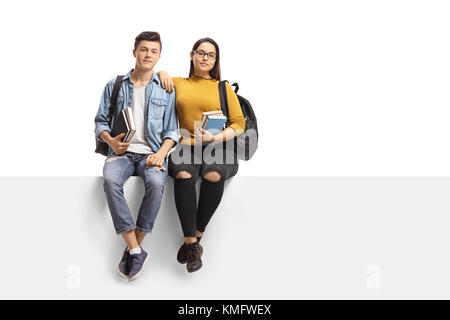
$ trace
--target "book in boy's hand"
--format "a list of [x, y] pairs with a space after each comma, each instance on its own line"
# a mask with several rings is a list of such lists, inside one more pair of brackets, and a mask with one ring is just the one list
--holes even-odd
[[136, 128], [133, 115], [132, 109], [129, 107], [127, 107], [125, 111], [129, 127], [130, 130], [128, 132], [124, 139], [125, 143], [126, 142], [132, 141], [131, 140], [136, 131]]
[[[135, 132], [135, 126], [133, 129], [134, 124], [134, 120], [132, 115], [131, 108], [127, 107], [126, 109], [131, 109], [129, 110], [121, 110], [117, 118], [114, 123], [113, 127], [111, 131], [111, 137], [115, 137], [121, 133], [125, 133], [125, 135], [122, 139], [123, 142], [127, 142], [130, 141]], [[131, 121], [128, 119], [131, 118]]]
[[220, 133], [227, 119], [227, 117], [223, 115], [221, 111], [216, 111], [213, 113], [209, 112], [205, 112], [203, 113], [202, 122], [202, 128], [208, 131], [212, 134], [214, 135]]

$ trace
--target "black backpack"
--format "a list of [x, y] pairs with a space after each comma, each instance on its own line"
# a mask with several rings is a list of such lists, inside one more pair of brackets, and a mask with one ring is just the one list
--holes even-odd
[[[117, 106], [117, 101], [119, 93], [120, 88], [122, 83], [123, 75], [118, 75], [116, 79], [112, 93], [110, 98], [111, 104], [107, 118], [108, 125], [112, 130], [111, 126], [111, 122]], [[109, 147], [108, 144], [100, 139], [96, 139], [96, 147], [95, 152], [107, 156], [108, 151]]]
[[[236, 82], [231, 85], [235, 87], [234, 91], [238, 98], [244, 118], [246, 123], [245, 132], [234, 138], [234, 149], [239, 159], [248, 160], [254, 155], [258, 146], [258, 136], [257, 120], [252, 107], [249, 101], [243, 97], [237, 94], [239, 86]], [[219, 82], [219, 93], [222, 112], [228, 119], [226, 123], [227, 128], [230, 124], [228, 113], [229, 115], [228, 106], [228, 102], [226, 90], [225, 80]]]

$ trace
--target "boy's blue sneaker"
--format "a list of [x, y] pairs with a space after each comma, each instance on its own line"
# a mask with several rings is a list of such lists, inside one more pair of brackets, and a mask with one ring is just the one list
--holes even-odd
[[125, 247], [122, 258], [117, 268], [118, 275], [125, 279], [128, 279], [128, 276], [129, 272], [127, 264], [129, 253], [129, 251]]
[[141, 248], [141, 253], [137, 254], [128, 254], [128, 262], [127, 264], [129, 273], [128, 274], [128, 281], [132, 281], [138, 278], [142, 272], [145, 264], [148, 258], [148, 254], [145, 250]]

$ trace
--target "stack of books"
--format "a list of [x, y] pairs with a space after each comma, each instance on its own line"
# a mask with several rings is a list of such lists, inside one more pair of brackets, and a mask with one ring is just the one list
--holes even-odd
[[111, 132], [111, 136], [114, 137], [122, 133], [125, 133], [125, 135], [122, 139], [122, 142], [129, 142], [132, 138], [136, 131], [136, 128], [133, 116], [132, 109], [128, 107], [120, 111], [118, 118], [115, 120], [113, 128]]
[[208, 131], [212, 134], [217, 134], [222, 130], [225, 123], [226, 123], [227, 117], [223, 115], [222, 111], [211, 111], [209, 112], [203, 112], [203, 115], [201, 121], [201, 128], [202, 128]]

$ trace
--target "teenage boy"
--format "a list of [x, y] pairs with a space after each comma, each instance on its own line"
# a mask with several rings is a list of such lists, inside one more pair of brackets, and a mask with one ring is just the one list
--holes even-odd
[[[167, 154], [178, 141], [177, 122], [175, 104], [175, 94], [166, 92], [161, 86], [159, 76], [152, 70], [159, 60], [162, 47], [160, 36], [157, 32], [143, 32], [136, 37], [133, 52], [136, 59], [135, 68], [131, 70], [124, 76], [117, 101], [117, 109], [112, 119], [112, 125], [120, 110], [128, 107], [132, 107], [136, 130], [130, 142], [122, 142], [123, 134], [114, 137], [110, 136], [111, 128], [106, 120], [111, 104], [110, 99], [116, 79], [109, 81], [105, 87], [102, 95], [99, 109], [95, 118], [95, 130], [96, 138], [108, 143], [109, 149], [103, 169], [104, 189], [116, 233], [121, 234], [127, 245], [117, 269], [120, 276], [130, 281], [134, 280], [141, 274], [144, 265], [148, 258], [147, 252], [140, 246], [146, 234], [152, 231], [159, 210], [168, 173]], [[123, 185], [132, 174], [142, 177], [145, 184], [145, 195], [141, 204], [136, 223], [134, 223], [123, 192]]]

